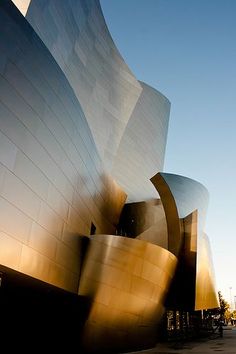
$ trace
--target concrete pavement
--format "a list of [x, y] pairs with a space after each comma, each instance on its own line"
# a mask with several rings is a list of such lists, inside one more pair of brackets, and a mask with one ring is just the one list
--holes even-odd
[[212, 335], [210, 338], [199, 340], [200, 341], [187, 342], [180, 344], [167, 343], [163, 344], [163, 343], [159, 344], [154, 348], [146, 350], [140, 351], [137, 353], [142, 354], [192, 354], [196, 353], [201, 354], [219, 353], [236, 354], [236, 328], [234, 327], [229, 326], [224, 327], [223, 336], [222, 338], [217, 334]]

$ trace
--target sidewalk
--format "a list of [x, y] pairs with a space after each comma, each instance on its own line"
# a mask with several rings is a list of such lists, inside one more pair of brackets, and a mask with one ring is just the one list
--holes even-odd
[[193, 353], [204, 354], [217, 353], [236, 354], [236, 327], [227, 326], [229, 327], [224, 327], [223, 336], [222, 338], [216, 335], [213, 338], [215, 339], [206, 339], [193, 342], [187, 342], [182, 344], [174, 345], [170, 343], [164, 343], [159, 344], [154, 348], [137, 352], [137, 354], [195, 354]]

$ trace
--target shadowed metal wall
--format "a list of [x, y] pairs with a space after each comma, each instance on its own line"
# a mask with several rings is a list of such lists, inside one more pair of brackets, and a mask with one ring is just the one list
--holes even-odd
[[60, 68], [32, 28], [11, 1], [3, 0], [0, 5], [0, 175], [0, 263], [47, 282], [71, 291], [77, 291], [80, 266], [80, 234], [90, 234], [91, 221], [97, 226], [97, 232], [113, 233], [126, 197], [112, 178], [107, 175], [99, 156], [82, 109], [72, 89]]
[[159, 173], [150, 179], [160, 195], [165, 211], [169, 235], [169, 250], [177, 255], [181, 248], [183, 240], [184, 231], [181, 219], [183, 219], [193, 212], [194, 210], [198, 210], [198, 233], [202, 233], [204, 229], [209, 196], [206, 188], [198, 182], [186, 177], [173, 174], [163, 173]]
[[[186, 271], [191, 273], [195, 280], [195, 292], [193, 301], [189, 301], [194, 304], [194, 309], [198, 310], [202, 309], [215, 308], [219, 306], [218, 297], [216, 291], [213, 265], [210, 252], [210, 247], [204, 232], [205, 219], [208, 200], [208, 193], [205, 187], [198, 182], [186, 177], [171, 174], [161, 173], [157, 173], [151, 180], [159, 193], [164, 207], [167, 221], [169, 242], [169, 250], [175, 254], [179, 259], [183, 261], [183, 265], [176, 280], [176, 284], [181, 283], [181, 279]], [[188, 280], [192, 283], [190, 273]]]
[[162, 203], [160, 199], [153, 199], [145, 202], [127, 203], [124, 207], [122, 211], [118, 227], [118, 233], [121, 235], [131, 237], [135, 237], [138, 239], [146, 241], [160, 246], [168, 250], [168, 236], [166, 219], [164, 209]]
[[164, 311], [164, 302], [172, 278], [175, 272], [177, 261], [176, 257], [168, 251], [160, 247], [144, 241], [117, 236], [105, 235], [97, 235], [90, 238], [88, 253], [83, 268], [79, 291], [79, 295], [85, 295], [91, 299], [91, 310], [83, 334], [85, 348], [89, 351], [108, 350], [113, 350], [117, 351], [154, 345], [157, 337], [157, 326]]

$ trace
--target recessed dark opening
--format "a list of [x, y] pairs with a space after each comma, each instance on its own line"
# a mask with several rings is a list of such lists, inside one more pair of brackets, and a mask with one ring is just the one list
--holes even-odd
[[92, 222], [91, 224], [90, 235], [94, 235], [96, 232], [96, 227]]

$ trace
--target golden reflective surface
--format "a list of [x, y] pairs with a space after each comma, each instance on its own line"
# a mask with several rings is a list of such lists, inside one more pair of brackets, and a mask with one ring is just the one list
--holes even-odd
[[168, 251], [158, 246], [139, 240], [109, 235], [96, 235], [91, 238], [89, 247], [82, 273], [79, 290], [79, 294], [91, 297], [91, 309], [84, 329], [83, 340], [85, 348], [89, 351], [95, 351], [99, 349], [120, 350], [140, 347], [154, 344], [156, 340], [158, 323], [164, 310], [164, 302], [169, 286], [174, 274], [177, 262], [176, 257]]
[[207, 309], [219, 307], [219, 300], [216, 291], [215, 277], [210, 247], [209, 240], [206, 234], [204, 232], [198, 242], [197, 262], [196, 287], [195, 310]]

